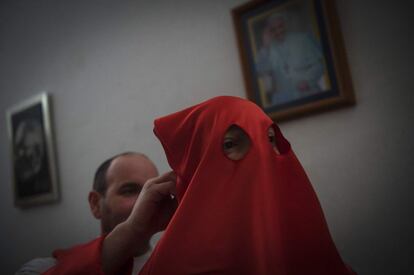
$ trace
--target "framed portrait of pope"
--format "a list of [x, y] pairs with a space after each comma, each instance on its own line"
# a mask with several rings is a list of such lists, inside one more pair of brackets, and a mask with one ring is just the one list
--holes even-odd
[[326, 0], [268, 0], [264, 1], [252, 1], [233, 9], [232, 13], [245, 83], [248, 98], [256, 103], [270, 116], [276, 121], [279, 121], [334, 107], [352, 105], [355, 101], [351, 80], [341, 36], [335, 8], [332, 1]]

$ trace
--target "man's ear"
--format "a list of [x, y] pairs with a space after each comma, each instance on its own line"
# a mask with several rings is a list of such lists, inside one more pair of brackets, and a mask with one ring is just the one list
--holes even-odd
[[102, 215], [101, 210], [101, 203], [102, 195], [99, 193], [95, 191], [91, 191], [88, 196], [88, 199], [91, 211], [93, 215], [96, 219], [101, 219]]

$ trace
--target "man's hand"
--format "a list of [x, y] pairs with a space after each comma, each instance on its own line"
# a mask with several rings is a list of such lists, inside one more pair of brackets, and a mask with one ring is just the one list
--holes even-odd
[[105, 274], [117, 274], [126, 262], [131, 258], [146, 252], [149, 248], [149, 241], [152, 235], [159, 231], [163, 230], [169, 222], [177, 207], [177, 203], [174, 197], [175, 193], [176, 175], [172, 172], [168, 172], [158, 177], [148, 180], [144, 185], [141, 192], [136, 201], [133, 209], [128, 219], [115, 227], [106, 237], [103, 244], [102, 255], [102, 267]]
[[165, 229], [175, 211], [177, 206], [177, 202], [175, 199], [176, 191], [175, 187], [176, 183], [176, 177], [175, 173], [171, 171], [160, 176], [149, 180], [145, 183], [139, 196], [129, 217], [126, 222], [140, 233], [149, 236], [149, 238], [154, 234]]

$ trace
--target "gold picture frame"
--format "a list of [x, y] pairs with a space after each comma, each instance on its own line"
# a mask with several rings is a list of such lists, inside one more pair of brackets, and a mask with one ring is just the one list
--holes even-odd
[[275, 121], [281, 121], [328, 109], [356, 104], [351, 79], [335, 6], [333, 1], [327, 0], [264, 0], [262, 1], [252, 1], [232, 9], [232, 15], [236, 34], [247, 97], [258, 105]]

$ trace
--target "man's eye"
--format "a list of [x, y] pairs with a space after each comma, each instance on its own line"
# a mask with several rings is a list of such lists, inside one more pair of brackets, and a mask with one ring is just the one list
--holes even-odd
[[223, 144], [224, 151], [225, 150], [229, 150], [235, 147], [237, 145], [233, 142], [235, 141], [229, 140], [225, 140]]
[[276, 146], [276, 142], [275, 131], [273, 127], [270, 127], [268, 130], [268, 138], [269, 142], [273, 145], [274, 148]]
[[132, 189], [125, 189], [121, 191], [123, 195], [124, 194], [132, 194], [136, 192], [136, 190]]
[[140, 188], [136, 187], [129, 187], [121, 189], [121, 194], [135, 194], [140, 192]]

